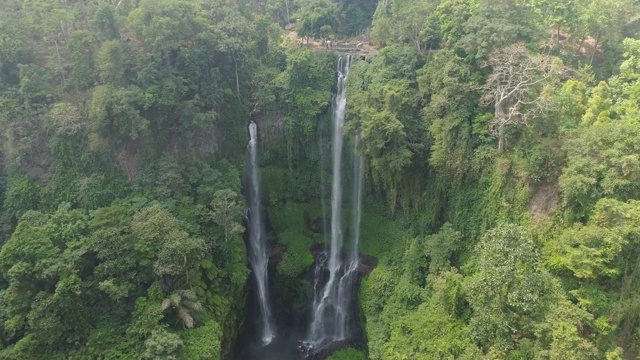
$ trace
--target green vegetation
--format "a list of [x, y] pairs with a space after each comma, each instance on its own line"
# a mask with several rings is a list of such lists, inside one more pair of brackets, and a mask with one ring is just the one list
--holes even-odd
[[355, 349], [351, 348], [346, 348], [335, 353], [328, 357], [327, 360], [365, 360], [366, 358], [365, 354]]
[[[640, 353], [640, 39], [639, 4], [630, 0], [469, 0], [194, 0], [93, 1], [5, 0], [0, 13], [0, 246], [0, 359], [218, 359], [229, 357], [244, 318], [249, 275], [244, 244], [242, 175], [249, 118], [258, 123], [264, 213], [274, 256], [278, 314], [288, 316], [306, 310], [312, 295], [307, 276], [314, 259], [309, 249], [323, 242], [322, 203], [328, 198], [331, 100], [338, 54], [326, 50], [312, 51], [300, 40], [305, 37], [334, 41], [369, 42], [379, 49], [366, 60], [355, 56], [347, 84], [347, 135], [361, 130], [360, 151], [366, 167], [360, 251], [377, 259], [377, 266], [363, 279], [359, 301], [367, 350], [341, 349], [329, 359], [637, 359]], [[293, 22], [298, 39], [282, 28]]]
[[[640, 9], [627, 1], [554, 3], [534, 2], [525, 5], [509, 1], [388, 1], [379, 3], [371, 32], [372, 40], [387, 46], [367, 64], [355, 64], [349, 84], [349, 129], [360, 128], [366, 141], [362, 148], [371, 175], [372, 192], [385, 195], [405, 236], [396, 236], [386, 249], [374, 251], [380, 262], [363, 284], [360, 299], [366, 326], [370, 359], [502, 358], [509, 359], [634, 359], [639, 353], [640, 334], [635, 310], [640, 289], [638, 281], [637, 211], [638, 107], [632, 88], [637, 85], [636, 46], [638, 32], [630, 17]], [[422, 60], [411, 62], [405, 52], [418, 50]], [[363, 234], [377, 228], [378, 224], [363, 223]], [[606, 12], [611, 18], [606, 24], [595, 19]]]

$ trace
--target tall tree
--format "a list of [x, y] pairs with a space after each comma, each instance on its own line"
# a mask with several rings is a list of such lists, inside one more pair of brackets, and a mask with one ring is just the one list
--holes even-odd
[[[586, 35], [590, 35], [594, 40], [590, 54], [590, 64], [593, 64], [596, 55], [602, 46], [613, 45], [621, 40], [624, 28], [631, 20], [630, 16], [633, 12], [634, 5], [631, 0], [592, 0], [585, 6], [581, 8], [579, 23], [583, 24]], [[584, 41], [581, 41], [580, 48], [582, 48]]]
[[532, 239], [525, 228], [512, 224], [506, 224], [497, 227], [487, 232], [476, 247], [478, 269], [468, 284], [468, 300], [474, 312], [470, 322], [471, 337], [487, 348], [494, 347], [503, 351], [508, 350], [514, 346], [514, 342], [530, 325], [527, 318], [542, 311], [543, 300], [548, 288], [549, 275], [539, 267], [539, 257]]
[[422, 109], [422, 114], [429, 126], [429, 131], [433, 140], [429, 160], [430, 164], [442, 173], [453, 178], [460, 178], [464, 173], [472, 148], [471, 136], [472, 126], [471, 120], [476, 112], [478, 96], [475, 85], [471, 80], [471, 67], [451, 51], [441, 50], [422, 68], [418, 81], [421, 93], [427, 105]]
[[305, 0], [300, 4], [300, 8], [296, 14], [300, 20], [300, 25], [297, 31], [299, 36], [315, 38], [326, 38], [330, 33], [335, 31], [338, 24], [337, 13], [337, 5], [328, 0]]
[[239, 201], [237, 193], [229, 189], [215, 191], [214, 197], [211, 203], [212, 210], [210, 215], [215, 223], [224, 229], [224, 236], [225, 242], [229, 242], [233, 236], [240, 234], [245, 230], [241, 223], [243, 214], [243, 206]]
[[472, 8], [472, 14], [463, 26], [466, 34], [462, 40], [463, 48], [469, 53], [483, 59], [495, 52], [508, 46], [519, 42], [536, 43], [540, 37], [540, 24], [536, 18], [536, 14], [527, 2], [508, 0], [477, 0], [476, 6]]
[[197, 297], [194, 289], [190, 289], [186, 290], [176, 290], [161, 302], [161, 308], [164, 312], [170, 308], [175, 312], [176, 324], [181, 323], [184, 328], [190, 329], [194, 327], [194, 320], [192, 312], [198, 312], [202, 311], [202, 306]]
[[236, 92], [240, 93], [239, 64], [248, 57], [247, 51], [250, 47], [253, 34], [252, 23], [240, 13], [236, 7], [230, 4], [225, 4], [227, 5], [214, 7], [211, 15], [214, 25], [213, 30], [217, 38], [217, 45], [220, 51], [227, 54], [233, 61], [235, 77]]
[[564, 204], [579, 217], [586, 217], [597, 200], [602, 197], [607, 197], [625, 201], [631, 199], [637, 199], [640, 194], [640, 126], [636, 123], [631, 123], [624, 121], [611, 121], [607, 123], [597, 123], [579, 132], [575, 138], [567, 142], [565, 148], [567, 152], [567, 164], [559, 181], [559, 185], [563, 195]]
[[495, 51], [489, 58], [485, 66], [491, 66], [492, 70], [485, 83], [481, 88], [484, 93], [482, 99], [484, 105], [494, 104], [494, 122], [493, 131], [498, 137], [498, 152], [504, 151], [506, 145], [505, 134], [505, 128], [509, 125], [526, 123], [528, 119], [540, 113], [548, 104], [545, 98], [540, 96], [541, 91], [544, 86], [559, 70], [558, 64], [554, 62], [552, 58], [548, 56], [533, 54], [522, 44], [516, 44]]
[[195, 268], [198, 261], [204, 257], [205, 244], [202, 239], [192, 237], [182, 229], [179, 221], [161, 205], [155, 204], [141, 210], [134, 215], [131, 225], [132, 232], [138, 241], [137, 247], [147, 257], [147, 261], [152, 261], [155, 275], [160, 279], [170, 280], [177, 279], [184, 284], [190, 284], [190, 272]]

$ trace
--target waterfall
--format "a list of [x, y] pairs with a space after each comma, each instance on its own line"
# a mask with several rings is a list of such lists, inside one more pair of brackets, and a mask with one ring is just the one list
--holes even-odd
[[[354, 315], [351, 306], [353, 302], [354, 290], [353, 285], [358, 262], [358, 250], [362, 177], [362, 161], [358, 155], [354, 159], [353, 209], [352, 224], [353, 228], [352, 237], [353, 247], [347, 260], [343, 255], [342, 200], [343, 200], [342, 177], [343, 128], [346, 105], [345, 85], [351, 64], [351, 56], [339, 58], [338, 68], [337, 92], [333, 98], [332, 175], [331, 200], [331, 243], [328, 256], [323, 254], [317, 261], [314, 281], [313, 285], [315, 293], [312, 312], [312, 318], [307, 341], [312, 347], [320, 348], [332, 342], [348, 339], [350, 332], [349, 326]], [[320, 279], [323, 272], [329, 275], [324, 287], [320, 287]], [[356, 147], [359, 140], [359, 134], [355, 142]]]
[[359, 130], [355, 136], [354, 147], [353, 172], [353, 183], [352, 194], [353, 198], [352, 203], [352, 245], [353, 245], [350, 262], [356, 266], [359, 262], [358, 252], [359, 248], [361, 214], [362, 192], [364, 177], [364, 165], [363, 160], [358, 151], [358, 148], [361, 137], [361, 133]]
[[255, 277], [260, 315], [260, 338], [264, 344], [268, 344], [275, 338], [276, 334], [272, 319], [269, 301], [268, 286], [268, 266], [269, 256], [265, 236], [265, 231], [262, 219], [262, 215], [260, 191], [260, 181], [259, 176], [257, 126], [252, 120], [249, 127], [250, 140], [248, 146], [250, 164], [250, 185], [248, 188], [247, 195], [249, 203], [248, 220], [249, 224], [249, 260]]

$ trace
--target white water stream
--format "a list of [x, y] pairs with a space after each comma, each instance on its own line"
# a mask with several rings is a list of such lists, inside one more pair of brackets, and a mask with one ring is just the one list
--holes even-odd
[[249, 226], [249, 258], [250, 262], [256, 282], [256, 291], [260, 313], [260, 337], [264, 345], [272, 342], [276, 335], [275, 327], [273, 323], [270, 304], [268, 288], [268, 268], [269, 254], [266, 242], [264, 225], [262, 219], [262, 213], [260, 191], [259, 166], [258, 161], [258, 140], [257, 125], [252, 121], [249, 126], [250, 140], [248, 146], [250, 162], [250, 190], [248, 198], [249, 204], [249, 212], [248, 216]]
[[[333, 101], [332, 172], [331, 203], [331, 243], [328, 256], [324, 254], [320, 256], [316, 265], [314, 284], [315, 295], [313, 305], [313, 313], [307, 343], [315, 348], [320, 348], [333, 342], [347, 339], [350, 335], [350, 318], [357, 316], [352, 308], [355, 276], [359, 261], [358, 256], [358, 251], [361, 204], [361, 195], [363, 179], [363, 164], [360, 156], [354, 155], [353, 163], [352, 224], [352, 240], [353, 248], [345, 259], [343, 247], [344, 238], [342, 220], [343, 187], [342, 182], [343, 132], [346, 104], [346, 98], [345, 85], [351, 64], [351, 57], [340, 57], [338, 65], [337, 91]], [[319, 288], [321, 274], [326, 271], [330, 274], [324, 288]], [[355, 145], [357, 149], [360, 135], [356, 135]]]

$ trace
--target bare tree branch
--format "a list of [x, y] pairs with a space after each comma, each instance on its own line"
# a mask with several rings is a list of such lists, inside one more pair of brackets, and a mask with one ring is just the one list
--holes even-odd
[[557, 64], [552, 57], [530, 53], [528, 49], [522, 44], [515, 44], [494, 52], [483, 66], [490, 66], [494, 70], [480, 88], [484, 92], [480, 102], [484, 105], [494, 104], [494, 122], [490, 131], [499, 137], [499, 152], [503, 151], [505, 146], [504, 129], [509, 124], [526, 123], [529, 118], [538, 114], [548, 106], [546, 98], [539, 96], [542, 90], [551, 77], [559, 73], [562, 67]]

